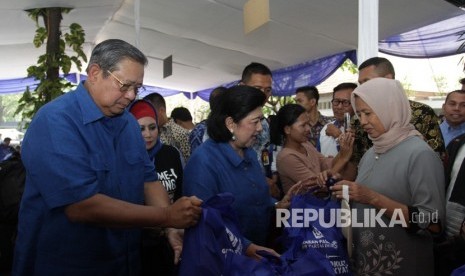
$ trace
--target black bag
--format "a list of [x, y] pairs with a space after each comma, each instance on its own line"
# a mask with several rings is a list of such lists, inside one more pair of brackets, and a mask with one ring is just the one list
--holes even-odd
[[435, 265], [435, 275], [450, 275], [453, 270], [465, 264], [465, 239], [461, 232], [460, 234], [446, 239], [440, 242], [436, 242], [434, 247]]
[[26, 173], [22, 162], [20, 158], [15, 156], [0, 163], [0, 224], [17, 224], [19, 207], [24, 188]]
[[18, 215], [21, 198], [24, 190], [25, 178], [26, 174], [25, 169], [20, 158], [18, 156], [14, 156], [0, 163], [0, 274], [11, 269], [13, 258], [14, 243], [16, 236], [18, 219]]

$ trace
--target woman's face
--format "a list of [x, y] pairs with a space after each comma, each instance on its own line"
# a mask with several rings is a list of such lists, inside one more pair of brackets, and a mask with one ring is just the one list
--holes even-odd
[[139, 119], [138, 120], [138, 124], [139, 123], [142, 135], [145, 141], [146, 149], [148, 150], [154, 147], [156, 144], [158, 136], [158, 130], [155, 119], [151, 117], [143, 117]]
[[232, 142], [239, 148], [243, 148], [252, 146], [255, 142], [258, 136], [262, 130], [262, 126], [261, 121], [263, 118], [262, 107], [258, 107], [251, 112], [244, 118], [237, 123], [234, 123], [234, 127], [233, 129], [236, 140]]
[[386, 131], [382, 123], [374, 111], [359, 97], [355, 97], [355, 102], [356, 112], [360, 120], [361, 125], [364, 130], [368, 134], [370, 138], [376, 138], [386, 132]]
[[288, 126], [285, 127], [286, 139], [286, 140], [291, 141], [293, 141], [297, 143], [302, 143], [307, 141], [310, 133], [309, 117], [307, 113], [303, 112], [292, 125]]

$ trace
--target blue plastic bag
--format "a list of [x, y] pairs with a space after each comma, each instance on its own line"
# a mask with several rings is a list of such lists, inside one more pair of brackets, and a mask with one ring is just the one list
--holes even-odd
[[465, 265], [464, 265], [460, 267], [455, 269], [451, 274], [451, 276], [464, 276], [465, 274]]
[[199, 223], [195, 226], [185, 230], [181, 260], [179, 270], [179, 275], [200, 275], [205, 276], [212, 275], [216, 276], [221, 275], [246, 275], [269, 276], [276, 275], [273, 271], [273, 267], [265, 261], [259, 262], [249, 257], [245, 256], [244, 238], [241, 233], [235, 213], [231, 206], [234, 200], [233, 194], [228, 193], [223, 193], [215, 196], [202, 203], [202, 214]]
[[[283, 238], [286, 250], [281, 257], [291, 266], [287, 271], [292, 271], [298, 275], [312, 275], [321, 268], [321, 275], [352, 275], [349, 266], [349, 259], [345, 239], [339, 227], [335, 224], [329, 228], [324, 224], [329, 224], [331, 217], [335, 215], [340, 208], [339, 202], [328, 199], [321, 199], [317, 198], [308, 192], [307, 194], [293, 196], [290, 208], [291, 216], [288, 220], [289, 224], [292, 226], [293, 215], [292, 210], [301, 209], [312, 209], [318, 212], [319, 218], [311, 221], [307, 227], [286, 227], [283, 232]], [[307, 263], [310, 262], [308, 266], [295, 266], [305, 258]], [[292, 268], [293, 263], [295, 268]]]

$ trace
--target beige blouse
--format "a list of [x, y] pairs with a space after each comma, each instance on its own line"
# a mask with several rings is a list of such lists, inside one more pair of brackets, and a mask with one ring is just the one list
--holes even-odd
[[330, 168], [332, 158], [326, 158], [314, 148], [310, 142], [304, 142], [302, 144], [306, 151], [305, 155], [293, 149], [288, 148], [284, 148], [278, 153], [276, 161], [277, 168], [283, 187], [285, 193], [296, 183], [301, 180], [305, 180], [311, 177], [315, 176], [319, 173]]

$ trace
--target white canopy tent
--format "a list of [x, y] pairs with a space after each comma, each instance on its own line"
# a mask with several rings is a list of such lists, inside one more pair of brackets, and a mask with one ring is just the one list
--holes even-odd
[[[69, 14], [65, 15], [62, 24], [64, 28], [74, 22], [82, 25], [86, 33], [86, 52], [89, 56], [94, 44], [109, 38], [121, 38], [135, 45], [136, 39], [135, 22], [140, 23], [140, 42], [139, 47], [149, 58], [149, 64], [146, 71], [145, 84], [190, 92], [212, 87], [238, 79], [244, 66], [253, 61], [264, 63], [273, 70], [357, 48], [358, 40], [358, 0], [270, 0], [271, 21], [246, 36], [243, 32], [242, 8], [246, 0], [140, 0], [140, 19], [135, 21], [134, 0], [18, 0], [12, 1], [0, 0], [0, 61], [0, 79], [20, 78], [26, 76], [26, 67], [36, 63], [38, 55], [43, 53], [45, 49], [35, 49], [32, 42], [36, 26], [23, 10], [41, 7], [69, 7], [73, 9]], [[462, 14], [463, 11], [443, 0], [379, 0], [379, 40]], [[164, 80], [162, 71], [163, 59], [173, 54], [173, 75]]]

